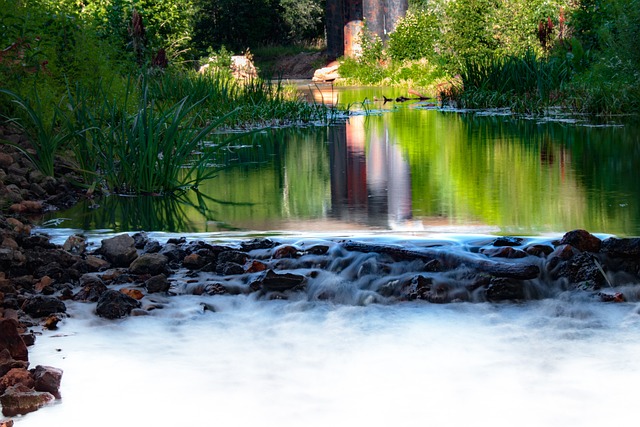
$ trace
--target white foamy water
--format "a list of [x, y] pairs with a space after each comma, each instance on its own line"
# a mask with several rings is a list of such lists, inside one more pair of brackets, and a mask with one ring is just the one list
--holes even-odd
[[[392, 305], [347, 306], [324, 302], [256, 301], [250, 296], [183, 296], [170, 298], [167, 307], [145, 317], [133, 317], [118, 321], [105, 321], [92, 314], [93, 304], [69, 303], [70, 316], [57, 332], [45, 332], [30, 353], [32, 364], [44, 364], [63, 368], [62, 401], [16, 420], [17, 427], [62, 426], [518, 426], [583, 426], [628, 425], [636, 419], [637, 389], [640, 379], [640, 307], [635, 303], [609, 304], [567, 296], [522, 304], [459, 303], [455, 304], [403, 303]], [[202, 310], [202, 301], [212, 305], [217, 311]]]

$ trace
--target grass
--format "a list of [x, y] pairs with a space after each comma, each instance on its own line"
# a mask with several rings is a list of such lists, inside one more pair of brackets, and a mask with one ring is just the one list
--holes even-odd
[[155, 76], [143, 75], [136, 79], [129, 78], [124, 91], [112, 92], [111, 86], [103, 83], [91, 87], [67, 84], [66, 92], [58, 105], [45, 105], [37, 95], [28, 99], [5, 89], [0, 92], [9, 97], [19, 108], [23, 120], [11, 119], [30, 135], [35, 155], [19, 147], [45, 175], [54, 176], [55, 155], [62, 154], [73, 157], [76, 172], [81, 175], [86, 187], [98, 187], [107, 192], [134, 194], [168, 194], [195, 187], [214, 176], [224, 164], [217, 167], [219, 151], [241, 135], [236, 133], [226, 137], [218, 137], [214, 145], [211, 134], [227, 129], [250, 130], [267, 126], [320, 122], [324, 123], [336, 116], [336, 110], [320, 104], [310, 104], [287, 91], [279, 82], [273, 83], [258, 79], [242, 82], [223, 75], [201, 75], [194, 72], [166, 72]]

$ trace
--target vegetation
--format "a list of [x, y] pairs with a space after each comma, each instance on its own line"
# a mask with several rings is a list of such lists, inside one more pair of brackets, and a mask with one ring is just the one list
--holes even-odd
[[521, 113], [541, 113], [552, 107], [561, 107], [575, 112], [602, 115], [640, 112], [640, 0], [515, 0], [507, 1], [485, 0], [413, 0], [407, 15], [399, 21], [386, 47], [365, 29], [361, 38], [363, 52], [357, 58], [342, 58], [341, 72], [347, 83], [390, 84], [422, 88], [440, 97], [441, 101], [468, 108], [507, 107]]
[[[310, 105], [287, 87], [258, 78], [236, 79], [230, 71], [231, 52], [216, 40], [207, 39], [198, 29], [207, 7], [220, 6], [228, 13], [236, 8], [229, 2], [132, 0], [0, 0], [0, 117], [5, 125], [18, 126], [29, 135], [32, 151], [20, 146], [44, 175], [58, 175], [56, 156], [61, 155], [72, 161], [80, 185], [101, 188], [108, 192], [143, 194], [167, 194], [198, 185], [216, 173], [221, 149], [234, 139], [223, 140], [215, 134], [220, 130], [243, 129], [296, 123], [325, 122], [332, 111], [322, 105]], [[300, 42], [316, 36], [319, 1], [302, 2], [311, 7], [302, 15], [299, 3], [282, 0], [275, 8], [282, 31], [274, 41]], [[196, 73], [199, 56], [208, 58], [210, 72]], [[247, 2], [265, 8], [275, 5], [268, 1]], [[303, 22], [293, 22], [293, 16], [309, 18]]]

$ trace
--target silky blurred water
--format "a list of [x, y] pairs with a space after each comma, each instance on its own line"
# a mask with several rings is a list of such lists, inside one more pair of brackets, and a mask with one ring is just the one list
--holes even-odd
[[[62, 402], [15, 420], [19, 426], [137, 426], [204, 425], [324, 426], [328, 425], [477, 426], [596, 426], [631, 422], [635, 418], [636, 386], [640, 378], [638, 330], [640, 323], [637, 304], [604, 304], [586, 300], [563, 298], [519, 304], [464, 303], [444, 305], [421, 303], [356, 306], [317, 302], [258, 301], [246, 296], [184, 297], [172, 298], [165, 309], [154, 311], [152, 315], [116, 321], [101, 320], [91, 313], [93, 306], [74, 302], [59, 332], [45, 332], [30, 353], [31, 361], [63, 368]], [[217, 308], [215, 312], [201, 309], [203, 301]]]

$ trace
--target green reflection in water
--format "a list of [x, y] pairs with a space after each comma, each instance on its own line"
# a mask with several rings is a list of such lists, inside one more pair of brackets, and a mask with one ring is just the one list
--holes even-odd
[[[69, 228], [191, 232], [233, 230], [280, 231], [327, 231], [339, 229], [468, 231], [467, 225], [496, 233], [530, 235], [580, 228], [623, 236], [640, 235], [640, 134], [638, 125], [600, 128], [563, 123], [541, 123], [531, 120], [516, 120], [506, 117], [483, 117], [442, 112], [420, 108], [421, 104], [372, 102], [372, 110], [391, 108], [393, 112], [351, 118], [347, 124], [330, 128], [312, 128], [273, 130], [253, 135], [240, 142], [247, 147], [230, 150], [224, 159], [233, 165], [201, 186], [198, 192], [185, 193], [180, 199], [141, 198], [129, 199], [113, 197], [98, 201], [100, 209], [89, 209], [83, 205], [51, 216], [72, 218], [61, 225]], [[343, 102], [355, 102], [381, 96], [385, 91], [361, 91], [340, 93]]]

